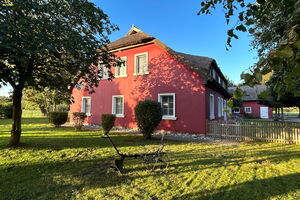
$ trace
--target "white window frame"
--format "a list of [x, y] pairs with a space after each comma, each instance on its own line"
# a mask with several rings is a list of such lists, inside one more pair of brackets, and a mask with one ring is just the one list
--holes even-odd
[[[127, 57], [125, 56], [119, 58], [124, 62], [124, 63], [125, 64], [120, 67], [115, 67], [115, 77], [118, 78], [123, 77], [127, 77]], [[125, 73], [121, 75], [117, 75], [117, 73], [116, 73], [118, 68], [121, 68], [122, 67], [126, 68], [124, 70]]]
[[[124, 95], [112, 95], [112, 115], [113, 113], [116, 117], [120, 118], [124, 118], [125, 117], [124, 112], [124, 108], [125, 100]], [[122, 111], [124, 113], [120, 114], [116, 114], [115, 106], [115, 102], [114, 98], [121, 98], [119, 97], [123, 98]]]
[[217, 75], [215, 70], [213, 68], [213, 79], [217, 80], [215, 79], [217, 78], [216, 75]]
[[[227, 106], [227, 102], [224, 98], [223, 103], [223, 110], [224, 120], [227, 120], [227, 114], [228, 110]], [[225, 110], [226, 110], [226, 111], [225, 112]]]
[[[210, 100], [209, 98], [210, 108], [210, 117], [211, 121], [213, 119], [215, 119], [215, 107], [214, 103], [215, 105], [214, 96], [213, 94], [210, 94]], [[212, 102], [211, 100], [212, 98]]]
[[[91, 105], [92, 105], [91, 96], [84, 96], [82, 97], [81, 108], [81, 112], [84, 112], [87, 116], [91, 116]], [[84, 109], [85, 107], [86, 106], [82, 104], [84, 104], [84, 99], [90, 99], [90, 111], [88, 112], [87, 113]]]
[[225, 99], [223, 99], [223, 116], [226, 116], [226, 114], [225, 110], [227, 110], [227, 103]]
[[164, 96], [173, 96], [173, 115], [164, 115], [163, 114], [162, 119], [167, 120], [175, 120], [177, 119], [176, 114], [176, 97], [175, 93], [158, 93], [158, 102], [161, 103], [162, 103], [162, 101], [161, 97]]
[[[245, 113], [250, 114], [252, 113], [252, 108], [248, 106], [249, 107], [244, 107], [244, 109]], [[247, 113], [247, 109], [250, 109], [249, 113], [248, 111]]]
[[221, 103], [221, 99], [219, 96], [217, 102], [218, 100], [218, 117], [221, 117], [221, 106], [220, 101]]
[[221, 112], [221, 117], [225, 116], [224, 115], [224, 103], [223, 105], [224, 99], [222, 98], [220, 98], [220, 102]]
[[[140, 75], [149, 74], [149, 68], [148, 70], [149, 65], [148, 60], [148, 52], [142, 52], [144, 53], [135, 54], [134, 57], [134, 75]], [[137, 57], [142, 55], [146, 55], [147, 71], [143, 71], [142, 73], [140, 72], [141, 73], [137, 73]]]
[[99, 72], [102, 73], [102, 77], [101, 80], [107, 80], [109, 77], [109, 73], [110, 69], [106, 67], [104, 66], [106, 65], [100, 64], [98, 66], [101, 71]]
[[[239, 114], [240, 112], [240, 108], [236, 109], [234, 109], [233, 112], [235, 114]], [[239, 111], [236, 111], [237, 110]]]

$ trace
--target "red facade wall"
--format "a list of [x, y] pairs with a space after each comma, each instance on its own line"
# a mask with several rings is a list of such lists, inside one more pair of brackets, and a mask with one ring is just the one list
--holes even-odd
[[[206, 118], [209, 119], [210, 119], [210, 96], [211, 94], [214, 95], [214, 120], [222, 120], [224, 119], [224, 115], [219, 117], [218, 114], [218, 98], [221, 98], [226, 100], [226, 98], [222, 95], [214, 90], [208, 87], [206, 87], [206, 100], [207, 104], [206, 109]], [[224, 114], [226, 114], [225, 112]]]
[[[267, 107], [267, 106], [257, 103], [259, 102], [253, 101], [245, 101], [247, 102], [243, 102], [243, 106], [240, 110], [239, 116], [240, 115], [245, 115], [245, 114], [247, 115], [245, 112], [245, 107], [251, 107], [252, 113], [248, 115], [252, 116], [256, 118], [260, 118], [260, 107]], [[272, 119], [272, 108], [270, 107], [268, 107], [268, 119]]]
[[[176, 104], [175, 111], [177, 120], [162, 120], [158, 128], [160, 130], [164, 130], [180, 132], [201, 133], [205, 133], [205, 123], [208, 104], [206, 107], [206, 89], [200, 76], [192, 71], [187, 67], [180, 63], [163, 49], [154, 44], [144, 46], [138, 47], [117, 52], [116, 55], [120, 57], [127, 56], [127, 77], [116, 78], [112, 81], [102, 80], [95, 92], [91, 95], [84, 93], [74, 88], [73, 95], [75, 103], [71, 105], [70, 113], [81, 111], [81, 99], [83, 95], [91, 96], [91, 116], [87, 120], [88, 123], [95, 124], [99, 124], [101, 115], [107, 113], [112, 113], [112, 95], [124, 95], [124, 118], [117, 118], [116, 122], [116, 126], [128, 127], [132, 128], [137, 126], [134, 120], [134, 108], [139, 100], [150, 99], [158, 101], [158, 93], [175, 93]], [[134, 54], [148, 52], [148, 68], [149, 74], [145, 75], [134, 75]]]

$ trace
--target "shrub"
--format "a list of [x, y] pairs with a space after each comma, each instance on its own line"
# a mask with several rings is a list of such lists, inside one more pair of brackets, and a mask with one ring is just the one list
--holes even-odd
[[75, 129], [77, 130], [81, 130], [81, 129], [83, 125], [83, 123], [87, 116], [84, 112], [75, 112], [71, 113], [73, 114], [73, 120], [75, 124]]
[[13, 104], [11, 103], [1, 103], [0, 106], [0, 114], [2, 114], [4, 118], [12, 118], [13, 110]]
[[137, 123], [138, 127], [140, 131], [146, 139], [151, 139], [151, 135], [162, 119], [162, 113], [160, 103], [150, 100], [146, 100], [144, 101], [140, 101], [135, 108], [135, 119]]
[[56, 128], [57, 127], [58, 127], [66, 122], [68, 118], [68, 112], [49, 112], [48, 115], [49, 122], [54, 124]]
[[101, 125], [104, 131], [104, 134], [108, 134], [110, 130], [111, 130], [114, 125], [116, 117], [114, 116], [116, 115], [108, 114], [102, 114], [101, 119]]
[[65, 104], [60, 104], [56, 106], [56, 111], [62, 112], [66, 112], [69, 111], [69, 105]]

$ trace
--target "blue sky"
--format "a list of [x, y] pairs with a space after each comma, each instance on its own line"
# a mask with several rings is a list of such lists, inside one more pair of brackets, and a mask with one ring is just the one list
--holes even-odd
[[[217, 8], [212, 15], [202, 15], [198, 16], [197, 13], [200, 7], [201, 0], [187, 0], [183, 1], [165, 0], [161, 1], [157, 0], [148, 1], [144, 0], [92, 0], [96, 5], [103, 9], [105, 13], [109, 15], [111, 22], [119, 26], [120, 30], [111, 34], [109, 38], [112, 42], [122, 37], [126, 34], [133, 24], [145, 32], [157, 38], [173, 49], [180, 52], [210, 57], [216, 60], [223, 73], [236, 83], [240, 82], [240, 73], [245, 70], [256, 62], [256, 51], [250, 51], [251, 47], [249, 46], [251, 39], [247, 33], [239, 34], [240, 38], [232, 43], [233, 47], [226, 51], [225, 47], [227, 36], [227, 29], [232, 27], [227, 25], [224, 18], [224, 14], [221, 8]], [[6, 93], [11, 89], [3, 86], [0, 90], [0, 96]]]

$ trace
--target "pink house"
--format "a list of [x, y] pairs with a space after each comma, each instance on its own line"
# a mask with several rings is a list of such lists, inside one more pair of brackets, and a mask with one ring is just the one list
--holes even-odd
[[[239, 88], [243, 90], [244, 94], [242, 98], [243, 104], [243, 105], [240, 109], [234, 110], [231, 112], [235, 115], [245, 116], [246, 117], [253, 118], [272, 119], [272, 108], [265, 105], [260, 104], [257, 102], [258, 96], [261, 92], [267, 90], [266, 85], [255, 85], [254, 87], [246, 86], [240, 86]], [[228, 89], [230, 93], [233, 93], [236, 89], [236, 87], [229, 87]]]
[[145, 33], [133, 26], [128, 33], [122, 38], [109, 44], [109, 49], [119, 57], [125, 61], [124, 66], [111, 69], [115, 77], [112, 81], [106, 80], [104, 71], [104, 78], [100, 82], [99, 86], [95, 90], [96, 92], [90, 95], [86, 91], [74, 88], [73, 95], [75, 103], [71, 105], [70, 113], [75, 112], [82, 111], [87, 113], [88, 117], [86, 122], [90, 124], [99, 124], [101, 115], [107, 113], [111, 113], [116, 115], [116, 126], [122, 127], [135, 128], [136, 124], [134, 120], [134, 108], [138, 101], [149, 99], [161, 102], [163, 115], [163, 119], [158, 128], [159, 130], [163, 130], [176, 132], [199, 133], [204, 134], [206, 131], [206, 120], [222, 119], [226, 116], [223, 110], [230, 95], [227, 91], [227, 82], [215, 60], [211, 58], [186, 54], [174, 51], [156, 38]]

